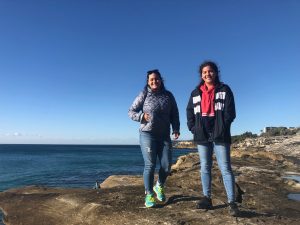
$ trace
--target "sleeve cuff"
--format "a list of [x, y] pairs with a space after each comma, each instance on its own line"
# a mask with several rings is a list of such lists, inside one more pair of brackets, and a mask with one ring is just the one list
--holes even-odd
[[139, 120], [141, 123], [144, 117], [144, 113], [141, 113], [139, 117]]

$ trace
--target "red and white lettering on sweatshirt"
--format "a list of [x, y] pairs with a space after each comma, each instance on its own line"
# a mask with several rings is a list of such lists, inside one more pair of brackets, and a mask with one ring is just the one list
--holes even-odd
[[215, 116], [214, 105], [215, 85], [209, 88], [204, 84], [200, 86], [200, 90], [202, 91], [202, 97], [201, 102], [202, 116], [207, 116], [211, 117]]

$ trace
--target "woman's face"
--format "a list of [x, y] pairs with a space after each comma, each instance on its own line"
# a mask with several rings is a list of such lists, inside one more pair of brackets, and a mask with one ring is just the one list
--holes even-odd
[[152, 91], [156, 91], [160, 89], [161, 87], [161, 81], [158, 75], [154, 73], [151, 73], [148, 78], [148, 85], [151, 89]]
[[211, 84], [211, 85], [215, 83], [216, 73], [210, 66], [207, 66], [203, 67], [201, 76], [205, 83], [207, 84]]

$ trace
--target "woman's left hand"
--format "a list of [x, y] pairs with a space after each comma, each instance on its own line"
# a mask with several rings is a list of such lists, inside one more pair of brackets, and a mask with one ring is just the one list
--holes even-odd
[[179, 133], [175, 133], [173, 134], [174, 136], [174, 140], [177, 140], [179, 138], [180, 134]]

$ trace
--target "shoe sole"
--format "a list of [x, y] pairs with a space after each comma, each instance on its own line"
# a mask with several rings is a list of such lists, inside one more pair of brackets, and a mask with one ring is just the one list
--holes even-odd
[[146, 209], [147, 208], [151, 208], [155, 207], [156, 204], [154, 204], [150, 206], [148, 206], [145, 204]]
[[205, 207], [198, 207], [198, 206], [197, 204], [196, 209], [203, 210], [213, 210], [213, 205], [212, 205]]
[[208, 211], [209, 210], [213, 210], [213, 207], [201, 208], [196, 207], [197, 210]]

